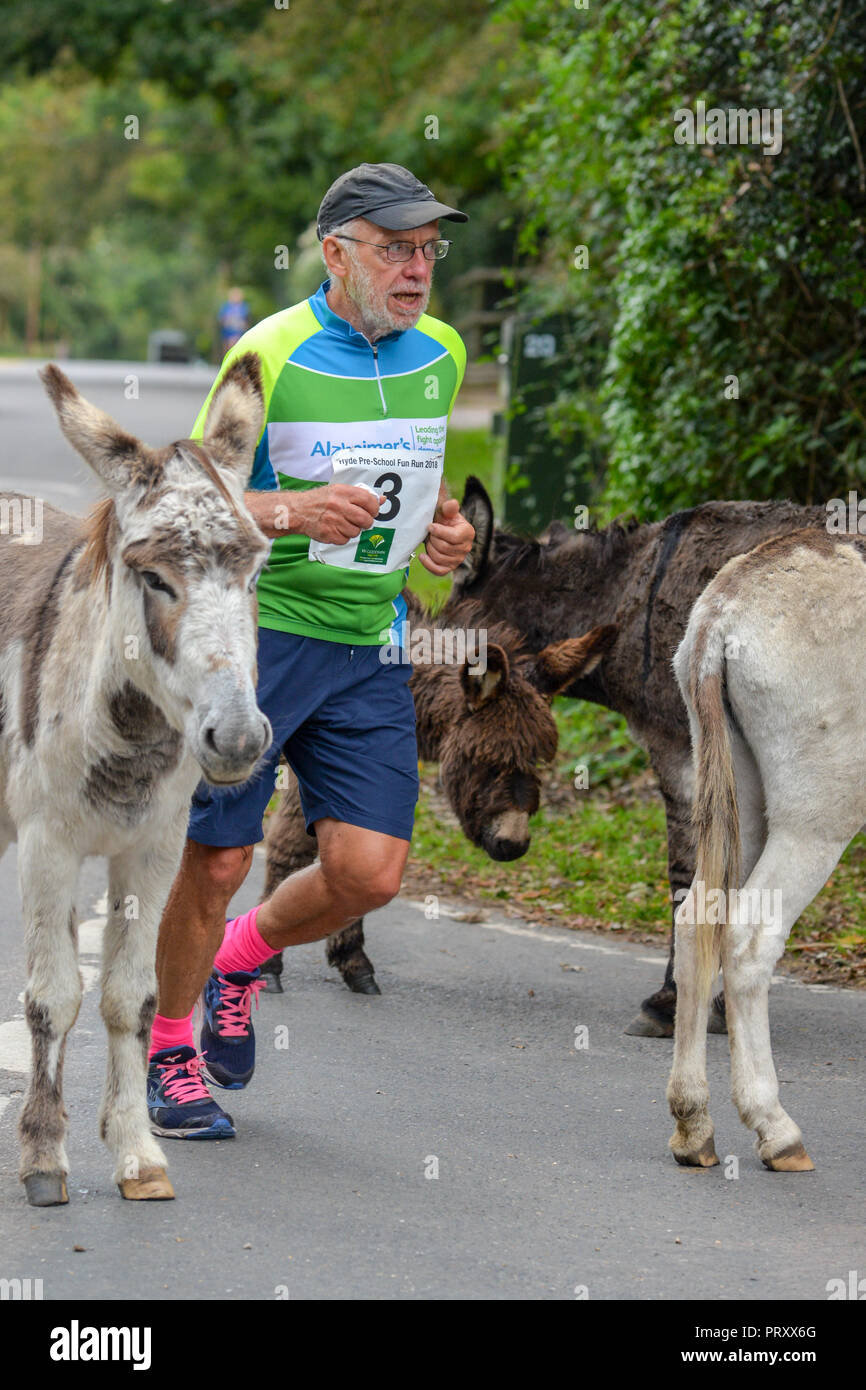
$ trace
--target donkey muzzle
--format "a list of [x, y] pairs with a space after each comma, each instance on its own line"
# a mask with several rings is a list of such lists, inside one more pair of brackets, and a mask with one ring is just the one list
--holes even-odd
[[244, 781], [251, 775], [260, 759], [272, 743], [272, 729], [268, 720], [257, 707], [252, 683], [247, 679], [241, 683], [229, 672], [221, 672], [206, 683], [192, 719], [191, 746], [207, 781], [216, 784], [232, 784]]
[[531, 839], [528, 814], [517, 811], [508, 811], [494, 818], [483, 830], [481, 836], [481, 846], [492, 860], [506, 862], [522, 857], [528, 850]]

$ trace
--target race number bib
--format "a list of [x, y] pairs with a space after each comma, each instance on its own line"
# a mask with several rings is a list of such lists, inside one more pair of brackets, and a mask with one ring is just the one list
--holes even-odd
[[402, 449], [363, 451], [347, 448], [332, 455], [333, 481], [341, 484], [364, 487], [383, 498], [375, 523], [344, 545], [310, 540], [309, 558], [334, 566], [364, 571], [386, 573], [404, 568], [425, 537], [436, 509], [442, 472], [443, 454], [431, 451]]

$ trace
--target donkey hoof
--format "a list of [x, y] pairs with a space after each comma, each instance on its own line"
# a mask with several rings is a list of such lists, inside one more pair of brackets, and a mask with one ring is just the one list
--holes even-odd
[[280, 976], [273, 974], [263, 972], [261, 978], [262, 979], [264, 992], [270, 994], [282, 993], [284, 992]]
[[673, 1020], [653, 1015], [642, 1009], [638, 1014], [624, 1030], [626, 1035], [660, 1038], [672, 1037], [674, 1032]]
[[69, 1200], [65, 1176], [59, 1173], [33, 1173], [23, 1180], [28, 1203], [33, 1206], [42, 1207], [67, 1204]]
[[771, 1156], [761, 1156], [764, 1166], [771, 1171], [789, 1172], [800, 1171], [814, 1171], [814, 1165], [802, 1143], [797, 1143]]
[[149, 1167], [142, 1170], [137, 1178], [124, 1178], [118, 1185], [121, 1195], [127, 1200], [174, 1200], [175, 1193], [164, 1169], [160, 1167]]
[[350, 974], [344, 977], [347, 987], [354, 992], [370, 995], [380, 995], [381, 991], [375, 979], [373, 971]]
[[708, 1138], [699, 1149], [691, 1152], [673, 1150], [676, 1162], [681, 1166], [705, 1168], [709, 1168], [719, 1164], [719, 1159], [715, 1151], [713, 1138]]

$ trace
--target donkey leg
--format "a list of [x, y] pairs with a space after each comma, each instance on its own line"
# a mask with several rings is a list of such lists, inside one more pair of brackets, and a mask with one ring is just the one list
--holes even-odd
[[733, 1100], [745, 1125], [757, 1132], [756, 1151], [767, 1168], [777, 1171], [810, 1171], [814, 1166], [804, 1147], [801, 1131], [779, 1102], [778, 1083], [773, 1062], [769, 1025], [768, 994], [773, 968], [784, 950], [787, 936], [796, 919], [824, 885], [847, 845], [847, 839], [833, 844], [805, 844], [791, 836], [771, 833], [764, 851], [740, 893], [738, 919], [727, 926], [723, 934], [722, 955], [729, 1018]]
[[339, 970], [346, 985], [351, 991], [372, 995], [380, 995], [381, 991], [375, 979], [374, 968], [364, 950], [364, 923], [361, 917], [327, 938], [326, 952], [328, 963]]
[[42, 828], [30, 827], [20, 836], [18, 865], [28, 967], [25, 1012], [32, 1039], [32, 1072], [19, 1123], [20, 1149], [20, 1173], [29, 1203], [37, 1207], [67, 1203], [68, 1160], [65, 1148], [68, 1117], [62, 1098], [62, 1076], [66, 1037], [77, 1016], [83, 992], [77, 957], [77, 927], [73, 903], [80, 861]]
[[107, 923], [104, 936], [101, 1009], [108, 1036], [106, 1081], [100, 1116], [100, 1133], [115, 1161], [114, 1178], [123, 1197], [133, 1200], [170, 1200], [175, 1194], [165, 1172], [166, 1158], [151, 1132], [146, 1105], [147, 1054], [157, 997], [155, 958], [159, 922], [180, 853], [173, 854], [174, 836], [168, 846], [152, 847], [144, 853], [138, 850], [113, 857], [110, 864]]
[[[265, 882], [262, 900], [269, 898], [289, 874], [313, 862], [317, 856], [317, 839], [307, 834], [296, 776], [287, 765], [281, 765], [280, 771], [288, 774], [286, 788], [268, 824], [265, 837], [266, 863]], [[277, 951], [261, 967], [266, 993], [282, 993], [283, 951]]]
[[[662, 987], [642, 1002], [638, 1013], [625, 1029], [627, 1035], [664, 1038], [673, 1036], [677, 996], [675, 977], [675, 937], [677, 908], [690, 886], [694, 876], [695, 858], [692, 842], [689, 804], [675, 784], [674, 788], [668, 783], [675, 781], [670, 774], [668, 778], [659, 776], [665, 805], [668, 848], [668, 876], [673, 906], [669, 953]], [[685, 749], [685, 766], [689, 765], [689, 751]], [[653, 766], [660, 767], [660, 760], [655, 757]]]
[[708, 1111], [709, 1091], [706, 1079], [706, 1051], [707, 1011], [699, 994], [696, 932], [713, 928], [693, 925], [696, 919], [694, 886], [678, 909], [675, 944], [677, 1001], [673, 1064], [667, 1090], [668, 1104], [677, 1124], [669, 1145], [678, 1163], [685, 1166], [712, 1167], [719, 1161], [715, 1151], [713, 1124]]
[[283, 951], [277, 951], [260, 966], [262, 979], [265, 981], [265, 993], [284, 993], [281, 978], [283, 971]]

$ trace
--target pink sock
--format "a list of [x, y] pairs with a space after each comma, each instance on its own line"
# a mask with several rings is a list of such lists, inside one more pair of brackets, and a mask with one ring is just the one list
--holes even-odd
[[275, 948], [265, 941], [256, 928], [256, 918], [261, 906], [261, 903], [247, 913], [227, 923], [223, 942], [215, 958], [214, 965], [223, 974], [237, 971], [252, 972], [275, 953]]
[[150, 1047], [148, 1056], [149, 1060], [156, 1052], [170, 1048], [174, 1049], [184, 1046], [194, 1046], [192, 1025], [193, 1011], [191, 1010], [188, 1016], [178, 1019], [170, 1018], [157, 1014], [153, 1021]]

